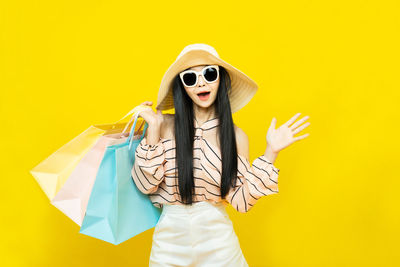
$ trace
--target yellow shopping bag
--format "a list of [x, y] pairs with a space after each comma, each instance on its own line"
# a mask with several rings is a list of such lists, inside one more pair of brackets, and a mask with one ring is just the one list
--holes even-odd
[[109, 134], [120, 133], [128, 126], [129, 122], [120, 122], [130, 115], [150, 107], [139, 104], [119, 120], [110, 124], [101, 124], [93, 125], [57, 150], [44, 160], [32, 169], [30, 171], [42, 189], [50, 200], [52, 200], [71, 174], [72, 172], [79, 162], [102, 135]]

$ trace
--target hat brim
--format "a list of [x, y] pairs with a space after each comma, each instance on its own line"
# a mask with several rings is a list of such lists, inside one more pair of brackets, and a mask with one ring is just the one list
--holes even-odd
[[198, 49], [200, 50], [192, 50], [181, 56], [171, 65], [163, 76], [158, 94], [157, 104], [156, 109], [165, 110], [174, 108], [172, 87], [173, 85], [173, 79], [182, 71], [188, 68], [199, 65], [208, 65], [215, 64], [224, 67], [227, 71], [231, 79], [231, 90], [229, 94], [229, 98], [231, 106], [231, 112], [234, 113], [246, 105], [252, 98], [255, 94], [258, 88], [258, 84], [241, 71], [223, 60], [206, 51]]

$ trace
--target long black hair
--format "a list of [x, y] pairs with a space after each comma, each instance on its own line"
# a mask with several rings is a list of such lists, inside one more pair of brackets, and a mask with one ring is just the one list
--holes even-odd
[[[179, 75], [176, 75], [173, 82], [173, 96], [175, 111], [175, 115], [174, 129], [176, 148], [176, 161], [178, 168], [178, 177], [179, 193], [184, 204], [192, 204], [194, 191], [193, 164], [194, 122], [193, 101], [187, 94]], [[236, 184], [237, 174], [237, 153], [236, 140], [230, 104], [228, 95], [231, 89], [231, 78], [225, 68], [219, 65], [220, 81], [216, 98], [213, 104], [215, 105], [215, 112], [219, 120], [219, 125], [216, 132], [219, 136], [222, 165], [221, 180], [221, 199], [225, 198], [230, 189]]]

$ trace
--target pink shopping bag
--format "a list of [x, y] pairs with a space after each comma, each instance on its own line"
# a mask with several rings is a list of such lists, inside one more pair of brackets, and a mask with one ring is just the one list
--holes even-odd
[[[95, 144], [85, 155], [79, 162], [65, 183], [57, 193], [55, 197], [51, 200], [51, 204], [53, 205], [80, 226], [82, 225], [90, 195], [94, 184], [99, 167], [104, 155], [107, 146], [115, 144], [119, 140], [123, 141], [129, 133], [127, 130], [134, 117], [133, 115], [131, 119], [127, 124], [115, 124], [116, 126], [112, 130], [107, 132], [97, 140]], [[143, 120], [138, 129], [135, 129], [136, 132], [141, 129], [145, 121]], [[124, 129], [121, 128], [122, 125], [126, 125]]]

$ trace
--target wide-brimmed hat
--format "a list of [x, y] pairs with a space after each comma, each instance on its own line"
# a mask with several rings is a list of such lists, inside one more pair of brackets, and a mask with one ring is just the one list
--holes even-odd
[[233, 113], [244, 107], [249, 102], [256, 92], [259, 86], [252, 79], [242, 72], [220, 58], [216, 50], [211, 46], [206, 44], [198, 43], [188, 45], [184, 48], [163, 76], [158, 94], [157, 104], [156, 109], [165, 110], [174, 108], [173, 97], [173, 79], [181, 72], [188, 68], [199, 65], [210, 65], [215, 64], [224, 67], [227, 71], [231, 79], [231, 90], [229, 94], [229, 98], [231, 106], [231, 112]]

